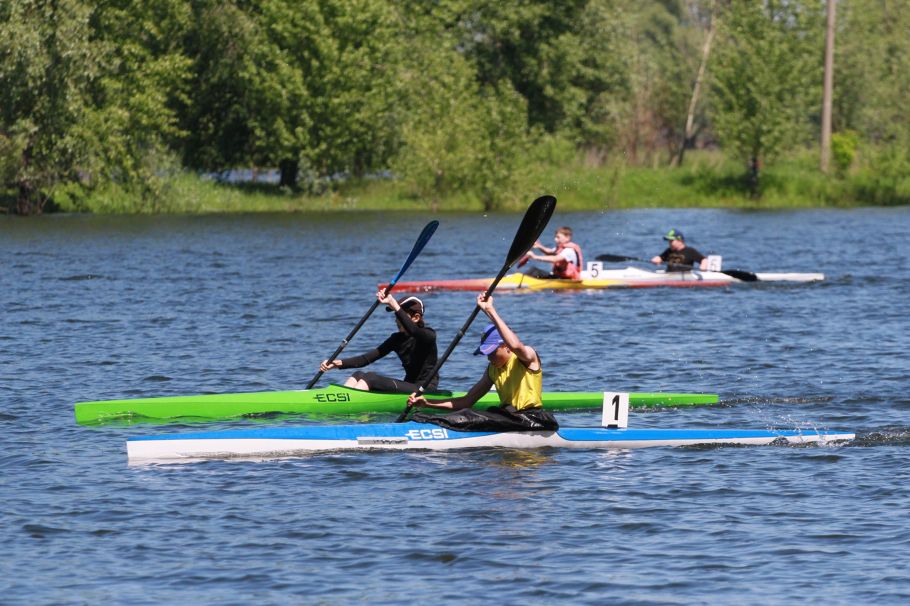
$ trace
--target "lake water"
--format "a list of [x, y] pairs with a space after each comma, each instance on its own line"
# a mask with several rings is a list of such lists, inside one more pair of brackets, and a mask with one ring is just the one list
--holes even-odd
[[[901, 251], [910, 229], [910, 208], [774, 212], [655, 210], [556, 214], [548, 229], [570, 224], [587, 254], [653, 255], [662, 249], [661, 234], [675, 226], [701, 251], [722, 254], [726, 267], [758, 271], [825, 272], [825, 283], [794, 285], [758, 284], [715, 289], [657, 289], [497, 295], [496, 306], [524, 341], [542, 352], [546, 390], [690, 391], [721, 394], [722, 406], [631, 413], [631, 427], [825, 428], [856, 431], [860, 438], [849, 446], [591, 450], [340, 453], [269, 462], [208, 462], [194, 465], [127, 467], [127, 436], [187, 431], [188, 425], [79, 427], [71, 414], [76, 401], [148, 396], [302, 388], [372, 302], [377, 283], [393, 277], [426, 221], [439, 217], [442, 226], [404, 279], [483, 277], [498, 272], [521, 217], [517, 215], [298, 214], [183, 217], [0, 217], [0, 487], [4, 499], [0, 521], [0, 602], [7, 604], [279, 604], [516, 603], [651, 604], [902, 603], [910, 598], [910, 357], [910, 264]], [[427, 317], [445, 348], [473, 308], [473, 293], [426, 294]], [[470, 355], [484, 322], [479, 320], [442, 370], [444, 388], [467, 388], [480, 376], [485, 362]], [[355, 354], [372, 347], [394, 329], [391, 317], [379, 311], [346, 350]], [[598, 425], [599, 413], [560, 414], [562, 425]], [[383, 360], [374, 369], [397, 374], [396, 361]], [[240, 421], [208, 424], [211, 429], [248, 427]]]

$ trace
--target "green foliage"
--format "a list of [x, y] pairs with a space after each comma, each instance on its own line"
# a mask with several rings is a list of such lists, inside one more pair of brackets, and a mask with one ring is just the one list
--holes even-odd
[[910, 148], [893, 145], [884, 145], [868, 152], [868, 157], [851, 183], [854, 189], [856, 198], [865, 204], [887, 205], [910, 204]]
[[521, 163], [530, 141], [526, 134], [527, 112], [525, 101], [506, 81], [497, 86], [487, 86], [481, 93], [480, 113], [478, 117], [481, 129], [476, 152], [476, 165], [468, 191], [476, 192], [486, 210], [496, 209], [510, 202], [520, 204], [524, 202], [516, 193], [515, 185]]
[[713, 91], [712, 115], [717, 134], [726, 147], [745, 162], [757, 166], [759, 162], [768, 162], [798, 142], [806, 141], [809, 134], [809, 118], [816, 109], [820, 98], [821, 66], [818, 53], [821, 21], [817, 8], [797, 3], [775, 1], [732, 0], [721, 13], [714, 59], [709, 69], [713, 75]]
[[101, 187], [114, 182], [119, 189], [136, 192], [152, 211], [160, 208], [163, 178], [176, 169], [172, 148], [187, 134], [179, 128], [176, 106], [187, 98], [191, 62], [182, 52], [180, 42], [191, 23], [191, 13], [183, 0], [156, 0], [145, 2], [139, 7], [129, 0], [110, 0], [98, 5], [93, 18], [95, 34], [105, 57], [104, 71], [92, 86], [93, 101], [78, 128], [81, 138], [88, 142], [90, 151], [80, 167], [83, 182], [88, 185]]
[[593, 124], [600, 124], [602, 139], [587, 138], [586, 144], [602, 144], [622, 152], [627, 161], [656, 164], [662, 151], [669, 153], [681, 136], [679, 131], [683, 128], [692, 81], [696, 72], [698, 47], [693, 37], [686, 35], [680, 2], [671, 1], [642, 3], [628, 0], [590, 4], [592, 20], [588, 25], [588, 34], [602, 46], [597, 51], [600, 63], [611, 62], [601, 67], [613, 75], [613, 80], [604, 87], [589, 112]]
[[440, 48], [430, 36], [413, 40], [410, 55], [414, 61], [403, 75], [405, 109], [401, 131], [402, 147], [392, 167], [415, 195], [428, 201], [433, 208], [437, 207], [440, 199], [457, 191], [467, 191], [478, 197], [487, 209], [496, 208], [509, 191], [524, 143], [526, 118], [524, 100], [505, 81], [498, 86], [479, 87], [471, 66], [457, 51]]
[[3, 163], [7, 178], [14, 171], [13, 181], [19, 192], [19, 213], [41, 212], [49, 189], [60, 180], [75, 178], [77, 169], [86, 152], [86, 145], [78, 130], [86, 111], [89, 86], [101, 68], [97, 46], [90, 40], [89, 7], [78, 0], [15, 0], [4, 8], [0, 25], [0, 131], [5, 141], [3, 146], [6, 156]]
[[856, 156], [859, 141], [857, 133], [849, 130], [844, 132], [832, 134], [831, 147], [832, 156], [837, 174], [842, 177], [849, 169], [853, 163]]
[[25, 137], [21, 137], [8, 136], [0, 133], [0, 188], [8, 187], [15, 183], [20, 165], [20, 160], [24, 152], [26, 142]]
[[[489, 209], [519, 207], [531, 192], [554, 191], [571, 204], [600, 208], [633, 205], [739, 205], [758, 190], [758, 168], [762, 165], [763, 204], [893, 204], [908, 201], [910, 65], [910, 12], [891, 0], [854, 0], [838, 3], [833, 156], [840, 179], [824, 179], [804, 151], [817, 145], [824, 31], [823, 3], [800, 0], [581, 0], [498, 3], [487, 0], [103, 0], [8, 0], [0, 3], [0, 191], [19, 213], [39, 212], [49, 199], [58, 210], [102, 212], [174, 212], [242, 208], [468, 207]], [[674, 176], [642, 169], [662, 165], [680, 141], [707, 25], [716, 6], [718, 27], [697, 120], [697, 143], [718, 147], [716, 164], [699, 153]], [[275, 167], [282, 169], [285, 186], [271, 194], [201, 181], [183, 172]], [[741, 179], [743, 162], [753, 166], [752, 182]], [[392, 174], [392, 181], [368, 180], [375, 174]]]
[[407, 46], [402, 39], [399, 22], [401, 18], [385, 0], [334, 0], [321, 2], [325, 30], [318, 33], [320, 54], [306, 69], [311, 115], [309, 159], [312, 166], [322, 175], [342, 172], [358, 175], [387, 168], [398, 147], [401, 96], [400, 77], [406, 62], [403, 54]]
[[385, 168], [397, 145], [397, 84], [401, 61], [394, 14], [387, 4], [378, 0], [327, 0], [305, 4], [291, 0], [266, 0], [239, 3], [211, 0], [196, 5], [197, 26], [189, 38], [188, 52], [195, 58], [194, 99], [185, 107], [183, 125], [190, 134], [183, 154], [187, 165], [212, 171], [241, 166], [275, 166], [290, 159], [313, 185], [312, 170], [318, 175], [346, 172], [357, 174]]
[[[7, 19], [0, 24], [0, 104], [4, 107], [0, 129], [3, 180], [15, 182], [20, 192], [19, 212], [38, 212], [53, 192], [73, 192], [80, 187], [57, 187], [76, 183], [91, 188], [113, 181], [128, 189], [139, 188], [150, 201], [159, 195], [156, 184], [171, 155], [167, 145], [181, 135], [171, 103], [185, 78], [187, 63], [174, 42], [189, 16], [178, 0], [162, 0], [144, 3], [141, 11], [131, 2], [104, 1], [91, 8], [75, 0], [56, 2], [13, 0]], [[67, 204], [79, 197], [61, 193]]]
[[441, 3], [429, 20], [439, 24], [454, 40], [454, 46], [474, 65], [480, 85], [500, 87], [505, 81], [526, 100], [529, 126], [542, 126], [547, 132], [554, 132], [577, 118], [585, 97], [585, 91], [579, 87], [579, 63], [585, 42], [575, 33], [578, 20], [587, 3], [583, 0], [571, 0], [555, 3], [544, 0], [530, 0], [519, 3], [500, 3], [487, 0], [454, 0]]
[[910, 97], [910, 12], [906, 2], [884, 2], [880, 0], [852, 0], [848, 3], [840, 3], [838, 8], [837, 61], [835, 65], [835, 112], [836, 130], [856, 130], [862, 139], [877, 145], [910, 145], [910, 120], [908, 120], [907, 101]]
[[181, 125], [188, 135], [183, 151], [184, 162], [191, 167], [215, 171], [238, 166], [275, 166], [286, 157], [296, 158], [307, 145], [310, 119], [305, 111], [307, 96], [305, 74], [301, 68], [297, 37], [310, 41], [318, 35], [318, 11], [308, 5], [295, 12], [288, 1], [270, 0], [242, 4], [231, 1], [206, 0], [194, 3], [193, 26], [187, 35], [186, 52], [193, 60], [192, 96], [181, 110]]

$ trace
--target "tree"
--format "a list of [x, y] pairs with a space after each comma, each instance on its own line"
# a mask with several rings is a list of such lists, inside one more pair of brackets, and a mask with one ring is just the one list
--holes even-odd
[[91, 40], [89, 22], [91, 10], [79, 0], [15, 0], [0, 7], [0, 146], [8, 156], [4, 163], [17, 191], [16, 212], [26, 215], [42, 212], [52, 187], [63, 180], [73, 179], [86, 153], [85, 141], [79, 138], [77, 131], [88, 105], [90, 84], [99, 75], [100, 61], [97, 47]]
[[172, 102], [180, 95], [188, 64], [180, 52], [180, 38], [188, 16], [180, 0], [151, 0], [138, 7], [128, 0], [109, 0], [89, 6], [76, 0], [16, 0], [0, 10], [0, 149], [6, 149], [3, 174], [18, 187], [17, 211], [23, 214], [41, 213], [46, 201], [59, 192], [58, 186], [71, 184], [84, 189], [108, 183], [152, 194], [148, 198], [157, 200], [154, 184], [160, 182], [162, 165], [167, 163], [169, 145], [180, 137]]
[[485, 209], [494, 209], [509, 190], [521, 151], [527, 120], [523, 100], [505, 81], [497, 87], [479, 85], [474, 70], [461, 53], [440, 43], [440, 36], [429, 34], [412, 41], [409, 48], [410, 63], [402, 75], [405, 90], [401, 148], [393, 165], [394, 170], [417, 195], [427, 199], [434, 210], [443, 196], [459, 191], [473, 192], [483, 203]]
[[731, 0], [721, 14], [713, 70], [713, 102], [711, 115], [719, 138], [730, 150], [747, 163], [747, 184], [754, 198], [759, 196], [760, 166], [797, 141], [804, 140], [809, 130], [809, 116], [818, 109], [812, 100], [820, 98], [817, 93], [821, 79], [818, 45], [820, 20], [817, 9], [809, 10], [799, 3], [776, 0]]
[[387, 168], [397, 149], [399, 138], [402, 88], [400, 82], [404, 51], [409, 47], [401, 32], [402, 16], [384, 0], [323, 0], [320, 4], [321, 30], [308, 42], [312, 48], [306, 60], [298, 61], [304, 71], [309, 100], [308, 111], [310, 115], [308, 162], [321, 174], [350, 173], [358, 176]]
[[820, 150], [820, 168], [823, 173], [828, 173], [831, 155], [832, 122], [834, 55], [835, 38], [836, 6], [836, 0], [826, 0], [826, 25], [824, 72]]
[[[695, 118], [698, 105], [714, 38], [716, 31], [715, 11], [712, 3], [704, 35], [701, 58], [692, 88], [692, 92], [686, 116], [686, 121], [678, 151], [671, 160], [671, 166], [681, 166], [683, 161], [685, 150], [694, 143], [695, 133]], [[693, 3], [693, 9], [697, 6]]]
[[847, 136], [854, 132], [858, 133], [859, 158], [865, 167], [864, 185], [858, 195], [867, 202], [906, 204], [910, 197], [910, 122], [907, 118], [907, 101], [910, 97], [910, 15], [904, 3], [887, 0], [853, 0], [838, 7], [838, 59], [835, 67], [834, 132]]
[[834, 130], [855, 130], [867, 141], [877, 144], [901, 143], [910, 145], [910, 122], [907, 118], [907, 100], [910, 96], [910, 12], [897, 2], [874, 0], [852, 0], [841, 7], [838, 20], [838, 60], [835, 70], [835, 80], [838, 84], [834, 100], [835, 111]]
[[[208, 0], [194, 4], [194, 27], [187, 39], [187, 53], [194, 60], [193, 95], [181, 110], [181, 126], [189, 135], [183, 150], [184, 163], [194, 168], [215, 171], [241, 166], [275, 166], [283, 162], [290, 168], [296, 167], [298, 157], [307, 150], [310, 120], [306, 112], [307, 96], [305, 74], [292, 50], [283, 46], [281, 42], [297, 37], [300, 27], [318, 27], [318, 20], [311, 26], [306, 10], [310, 5], [301, 5], [300, 9], [283, 0], [264, 0], [240, 3], [229, 0]], [[318, 17], [318, 12], [311, 11], [312, 16]]]
[[138, 4], [130, 0], [106, 0], [97, 4], [91, 20], [93, 37], [104, 56], [104, 69], [90, 89], [92, 102], [75, 128], [89, 145], [89, 153], [80, 168], [83, 183], [94, 185], [110, 182], [134, 192], [144, 201], [146, 210], [158, 210], [163, 198], [162, 187], [175, 162], [173, 153], [186, 133], [178, 127], [177, 103], [187, 100], [191, 61], [183, 53], [183, 41], [190, 26], [192, 14], [184, 0], [150, 0]]
[[675, 152], [676, 143], [681, 136], [690, 89], [689, 83], [693, 74], [697, 46], [682, 28], [683, 12], [680, 2], [667, 1], [641, 4], [634, 3], [623, 12], [627, 14], [627, 28], [626, 60], [629, 91], [622, 111], [616, 114], [622, 118], [619, 125], [625, 154], [631, 161], [648, 160], [655, 166], [659, 161], [658, 152], [665, 150], [667, 158]]

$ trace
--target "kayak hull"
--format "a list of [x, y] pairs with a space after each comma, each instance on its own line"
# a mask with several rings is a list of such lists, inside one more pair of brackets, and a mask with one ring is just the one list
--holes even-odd
[[[743, 281], [721, 272], [697, 271], [668, 272], [664, 271], [651, 271], [633, 267], [627, 267], [623, 269], [601, 271], [596, 278], [586, 278], [578, 280], [536, 278], [519, 273], [515, 273], [505, 276], [497, 286], [497, 291], [508, 290], [567, 290], [662, 287], [716, 287], [744, 283]], [[395, 285], [396, 291], [407, 292], [457, 291], [485, 291], [492, 282], [492, 277], [480, 279], [466, 279], [399, 282]], [[756, 273], [756, 277], [758, 282], [808, 282], [824, 280], [824, 273]], [[379, 288], [387, 286], [380, 283]]]
[[[353, 389], [338, 385], [330, 385], [324, 388], [308, 390], [201, 395], [85, 402], [77, 403], [74, 407], [75, 418], [78, 424], [91, 425], [111, 423], [160, 423], [175, 420], [210, 420], [249, 417], [300, 414], [321, 417], [381, 413], [401, 413], [406, 404], [407, 394], [380, 393]], [[709, 405], [719, 402], [716, 394], [656, 393], [630, 393], [630, 406], [637, 407]], [[544, 407], [550, 410], [599, 409], [603, 403], [603, 392], [548, 392], [543, 395]], [[497, 393], [491, 392], [481, 398], [480, 405], [491, 406], [499, 403]], [[462, 395], [464, 391], [452, 394], [430, 395], [430, 399]]]
[[128, 460], [132, 463], [171, 462], [243, 458], [266, 459], [290, 457], [319, 452], [351, 450], [443, 450], [496, 447], [526, 449], [554, 447], [590, 449], [598, 448], [621, 449], [707, 445], [748, 445], [825, 443], [852, 440], [856, 434], [790, 430], [691, 429], [635, 429], [563, 428], [555, 432], [460, 432], [425, 423], [400, 423], [348, 425], [301, 426], [134, 437], [127, 440]]

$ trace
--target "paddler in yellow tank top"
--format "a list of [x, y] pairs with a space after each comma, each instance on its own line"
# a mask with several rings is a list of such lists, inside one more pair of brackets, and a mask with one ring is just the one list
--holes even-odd
[[[542, 368], [539, 355], [533, 348], [523, 343], [498, 314], [494, 307], [492, 297], [484, 301], [482, 293], [478, 296], [477, 305], [491, 321], [482, 334], [480, 344], [473, 354], [487, 356], [489, 363], [482, 377], [464, 396], [447, 400], [428, 400], [413, 393], [409, 398], [409, 404], [419, 407], [431, 407], [456, 411], [447, 415], [416, 413], [413, 417], [413, 421], [434, 423], [451, 429], [466, 431], [530, 431], [539, 430], [556, 431], [558, 424], [552, 415], [542, 409]], [[470, 408], [495, 385], [501, 404], [484, 410], [475, 410]]]

